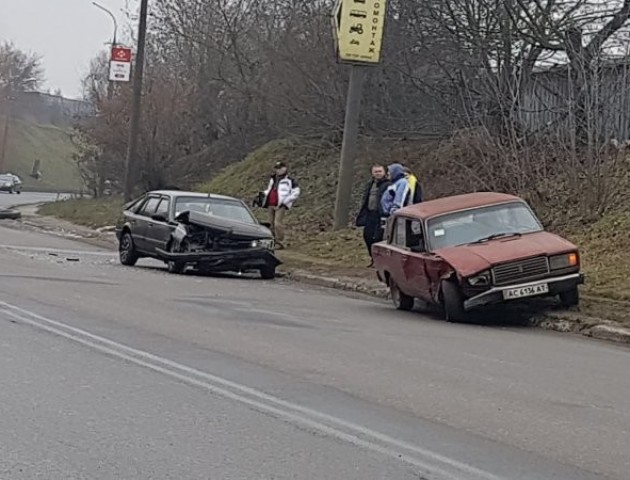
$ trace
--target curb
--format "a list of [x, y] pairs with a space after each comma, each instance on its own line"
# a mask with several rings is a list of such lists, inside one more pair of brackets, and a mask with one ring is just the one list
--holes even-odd
[[565, 333], [571, 333], [578, 334], [592, 338], [626, 344], [630, 344], [630, 328], [623, 327], [604, 319], [580, 315], [574, 312], [560, 313], [555, 313], [551, 312], [541, 317], [534, 323], [540, 328]]
[[294, 281], [313, 285], [323, 287], [363, 294], [372, 296], [384, 299], [388, 297], [389, 292], [387, 288], [358, 282], [348, 278], [338, 278], [312, 274], [307, 272], [298, 270], [294, 271], [289, 270], [286, 274], [287, 278]]

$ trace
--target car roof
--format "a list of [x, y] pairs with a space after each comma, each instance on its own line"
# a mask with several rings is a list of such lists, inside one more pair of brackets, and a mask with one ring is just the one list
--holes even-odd
[[433, 217], [458, 211], [518, 201], [523, 202], [522, 198], [512, 195], [493, 192], [479, 192], [446, 197], [428, 201], [403, 208], [397, 211], [395, 215], [411, 216], [426, 219]]
[[231, 200], [238, 201], [242, 201], [237, 198], [223, 195], [198, 192], [194, 192], [174, 190], [159, 190], [147, 192], [147, 195], [152, 194], [162, 195], [174, 197], [210, 198], [215, 199]]

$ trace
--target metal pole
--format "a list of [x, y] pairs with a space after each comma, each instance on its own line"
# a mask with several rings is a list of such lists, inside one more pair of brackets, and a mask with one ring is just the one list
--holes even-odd
[[138, 42], [133, 83], [133, 97], [130, 123], [128, 147], [126, 161], [124, 192], [124, 197], [126, 201], [131, 201], [133, 194], [133, 190], [135, 186], [135, 171], [138, 146], [138, 139], [140, 131], [141, 121], [141, 108], [145, 54], [147, 22], [148, 6], [148, 0], [142, 0], [141, 4], [138, 37]]
[[117, 43], [117, 34], [118, 26], [116, 18], [112, 12], [108, 9], [96, 2], [92, 2], [94, 6], [98, 8], [108, 14], [111, 18], [114, 24], [114, 28], [113, 43], [114, 47]]
[[5, 167], [7, 144], [8, 144], [9, 126], [11, 111], [11, 98], [9, 94], [6, 99], [6, 108], [2, 140], [2, 146], [0, 149], [0, 174], [4, 172]]
[[362, 92], [366, 74], [366, 67], [353, 65], [351, 69], [345, 117], [345, 122], [336, 199], [334, 225], [335, 230], [346, 228], [348, 224], [352, 190], [354, 177], [354, 170], [357, 142]]
[[[98, 8], [108, 14], [111, 18], [113, 22], [114, 26], [114, 31], [113, 35], [112, 48], [116, 47], [117, 43], [117, 36], [118, 26], [116, 18], [112, 12], [108, 9], [96, 2], [92, 2], [94, 6]], [[108, 79], [107, 98], [108, 100], [112, 100], [114, 91], [114, 82]], [[110, 51], [110, 58], [111, 56], [111, 49]]]

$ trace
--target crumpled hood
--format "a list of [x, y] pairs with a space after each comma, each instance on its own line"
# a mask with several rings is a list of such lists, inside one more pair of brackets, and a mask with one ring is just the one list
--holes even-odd
[[512, 237], [490, 241], [485, 243], [442, 248], [433, 252], [448, 263], [463, 277], [467, 277], [488, 269], [495, 265], [503, 263], [536, 256], [561, 254], [578, 249], [574, 244], [558, 236], [548, 232], [538, 232], [517, 237]]

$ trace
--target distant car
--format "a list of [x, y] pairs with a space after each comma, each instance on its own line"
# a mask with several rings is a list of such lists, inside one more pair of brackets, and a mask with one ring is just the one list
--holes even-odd
[[22, 190], [22, 184], [21, 180], [17, 176], [10, 174], [2, 174], [0, 177], [0, 192], [5, 192], [13, 194], [13, 193], [20, 194]]
[[274, 240], [272, 232], [258, 221], [246, 204], [240, 200], [225, 196], [179, 191], [153, 191], [126, 205], [116, 231], [119, 242], [119, 258], [122, 265], [133, 266], [141, 257], [150, 257], [165, 261], [170, 273], [183, 273], [189, 266], [205, 272], [237, 272], [258, 271], [263, 279], [274, 279], [277, 266], [281, 263], [274, 254]]
[[389, 286], [393, 304], [400, 310], [412, 310], [415, 297], [442, 307], [447, 321], [464, 321], [470, 310], [488, 305], [535, 297], [558, 295], [565, 307], [577, 306], [579, 302], [578, 286], [585, 281], [580, 269], [580, 255], [577, 247], [565, 239], [546, 231], [526, 202], [518, 197], [496, 193], [474, 193], [429, 201], [398, 210], [387, 222], [385, 240], [372, 247], [378, 278]]

